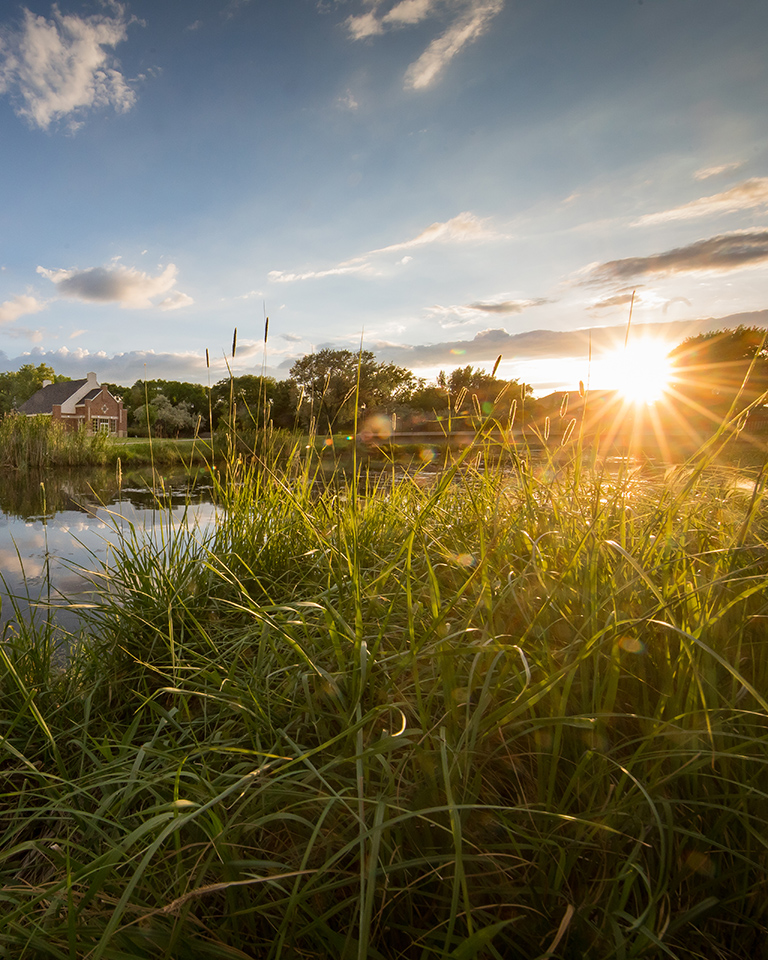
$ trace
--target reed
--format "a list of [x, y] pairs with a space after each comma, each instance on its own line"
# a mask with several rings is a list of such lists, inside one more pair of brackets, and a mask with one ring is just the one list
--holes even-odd
[[68, 958], [166, 957], [519, 958], [743, 957], [760, 955], [766, 934], [768, 662], [765, 642], [767, 553], [763, 472], [746, 491], [731, 472], [696, 462], [655, 477], [595, 462], [570, 442], [536, 460], [510, 443], [499, 450], [481, 428], [478, 441], [436, 474], [325, 473], [314, 451], [297, 444], [277, 458], [236, 455], [218, 488], [219, 520], [207, 531], [166, 524], [152, 541], [131, 528], [99, 580], [104, 598], [72, 648], [67, 669], [57, 666], [53, 633], [13, 635], [0, 648], [0, 897], [0, 956]]
[[107, 460], [111, 443], [109, 436], [102, 433], [91, 435], [84, 430], [70, 431], [61, 423], [43, 415], [32, 417], [12, 414], [4, 417], [0, 423], [0, 466], [28, 470], [38, 470], [48, 467], [64, 467], [88, 465], [103, 465]]

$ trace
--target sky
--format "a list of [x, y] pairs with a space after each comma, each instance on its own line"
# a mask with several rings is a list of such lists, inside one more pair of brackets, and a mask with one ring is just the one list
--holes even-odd
[[630, 350], [646, 338], [673, 345], [692, 332], [743, 323], [768, 326], [768, 4], [763, 0], [64, 0], [58, 3], [2, 0], [0, 10], [0, 369], [46, 361], [59, 373], [122, 383], [159, 378], [215, 382], [231, 371], [286, 376], [296, 358], [323, 347], [369, 350], [426, 378], [465, 363], [491, 368], [500, 354], [499, 376], [522, 378], [542, 394], [588, 381], [595, 387], [613, 386], [617, 373], [610, 346], [624, 343], [631, 304]]

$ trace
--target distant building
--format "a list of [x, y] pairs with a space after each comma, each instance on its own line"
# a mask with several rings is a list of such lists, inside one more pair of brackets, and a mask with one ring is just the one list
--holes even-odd
[[27, 416], [46, 415], [63, 422], [69, 430], [85, 429], [90, 433], [105, 432], [118, 437], [127, 437], [127, 413], [123, 408], [122, 401], [117, 399], [104, 387], [99, 385], [95, 373], [89, 372], [86, 379], [56, 383], [45, 381], [43, 387], [18, 408], [18, 412]]

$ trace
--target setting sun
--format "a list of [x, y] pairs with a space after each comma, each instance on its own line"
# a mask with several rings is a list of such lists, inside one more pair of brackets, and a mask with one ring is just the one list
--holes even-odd
[[671, 367], [668, 356], [669, 344], [658, 340], [641, 340], [618, 349], [602, 358], [601, 364], [608, 373], [612, 388], [618, 391], [626, 401], [634, 403], [652, 403], [660, 399], [669, 386]]

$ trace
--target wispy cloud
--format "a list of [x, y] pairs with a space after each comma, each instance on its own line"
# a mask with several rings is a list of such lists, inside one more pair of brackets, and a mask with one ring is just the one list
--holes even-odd
[[413, 238], [370, 251], [365, 257], [369, 257], [377, 254], [394, 252], [437, 242], [459, 242], [481, 240], [498, 239], [501, 235], [489, 228], [486, 221], [469, 212], [463, 212], [445, 222], [435, 222], [423, 230]]
[[337, 104], [340, 108], [352, 111], [356, 111], [360, 105], [350, 90], [348, 89], [345, 93], [337, 99]]
[[654, 255], [621, 259], [590, 266], [582, 283], [590, 285], [617, 282], [625, 283], [634, 278], [652, 275], [663, 276], [703, 272], [724, 273], [768, 262], [768, 230], [734, 232], [698, 241], [689, 245]]
[[480, 37], [488, 28], [492, 19], [503, 10], [505, 0], [442, 0], [399, 0], [382, 14], [382, 0], [373, 0], [372, 8], [361, 14], [350, 16], [345, 23], [351, 36], [355, 40], [366, 39], [380, 35], [390, 30], [418, 24], [447, 8], [452, 15], [448, 25], [441, 34], [431, 41], [425, 50], [408, 68], [405, 75], [405, 88], [420, 90], [432, 85], [449, 62], [468, 45]]
[[[624, 293], [606, 298], [596, 302], [591, 305], [592, 309], [604, 309], [627, 305], [633, 301], [633, 293]], [[641, 301], [641, 297], [634, 295], [634, 303], [638, 305]]]
[[441, 326], [446, 329], [480, 323], [488, 320], [488, 315], [512, 315], [519, 314], [530, 308], [544, 305], [553, 302], [548, 298], [526, 299], [501, 299], [477, 301], [468, 304], [454, 305], [437, 305], [427, 308], [427, 313], [439, 319]]
[[[377, 271], [370, 262], [373, 257], [437, 243], [458, 243], [499, 239], [504, 236], [497, 233], [488, 226], [486, 221], [468, 212], [464, 212], [445, 222], [436, 222], [427, 227], [414, 237], [372, 250], [366, 253], [346, 260], [330, 268], [299, 273], [274, 270], [269, 273], [268, 278], [274, 282], [292, 282], [348, 274], [358, 274], [377, 275]], [[409, 261], [411, 257], [403, 257], [398, 263], [403, 264]]]
[[[50, 270], [39, 265], [37, 272], [51, 281], [60, 296], [88, 302], [118, 302], [122, 307], [137, 308], [147, 308], [155, 305], [152, 299], [170, 293], [176, 282], [177, 267], [169, 263], [162, 272], [155, 276], [118, 264], [107, 267], [96, 267], [83, 270], [73, 269]], [[185, 306], [193, 302], [191, 297], [178, 291], [174, 291], [158, 304], [164, 310]]]
[[41, 301], [30, 295], [19, 295], [10, 300], [3, 302], [0, 306], [0, 324], [12, 323], [22, 316], [36, 313], [42, 311], [46, 305], [45, 301]]
[[39, 330], [12, 325], [3, 329], [3, 335], [15, 339], [22, 339], [27, 340], [32, 343], [40, 343], [43, 339], [43, 332]]
[[9, 94], [16, 113], [32, 125], [45, 130], [54, 122], [68, 117], [71, 131], [81, 125], [81, 117], [92, 109], [111, 107], [120, 112], [130, 110], [137, 97], [121, 72], [119, 62], [107, 51], [126, 39], [128, 26], [136, 20], [127, 18], [123, 5], [114, 2], [110, 5], [115, 15], [96, 14], [84, 17], [62, 12], [54, 3], [50, 19], [34, 14], [24, 7], [22, 20], [18, 25], [0, 28], [0, 94]]
[[484, 313], [501, 314], [518, 314], [531, 307], [542, 305], [553, 302], [546, 298], [536, 298], [538, 299], [516, 300], [488, 301], [477, 301], [467, 305], [468, 309], [479, 311]]
[[703, 180], [735, 170], [743, 166], [743, 160], [730, 163], [698, 169], [694, 174], [695, 179], [699, 180]]
[[368, 272], [372, 272], [371, 264], [363, 263], [352, 265], [341, 265], [328, 269], [316, 271], [309, 271], [302, 273], [294, 273], [275, 270], [269, 272], [268, 279], [273, 282], [286, 283], [354, 273]]
[[668, 210], [646, 215], [634, 222], [632, 226], [641, 226], [672, 221], [693, 219], [701, 217], [721, 215], [746, 209], [768, 205], [768, 178], [751, 178], [723, 192], [696, 200]]
[[405, 86], [415, 90], [424, 89], [432, 84], [447, 65], [465, 46], [478, 38], [488, 29], [490, 22], [503, 8], [504, 0], [484, 0], [484, 2], [474, 2], [469, 5], [469, 9], [461, 16], [440, 36], [431, 42], [424, 52], [407, 70], [405, 76]]

